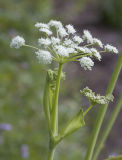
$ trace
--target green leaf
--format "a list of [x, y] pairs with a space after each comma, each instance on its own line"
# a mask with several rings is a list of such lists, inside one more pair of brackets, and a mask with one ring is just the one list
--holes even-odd
[[122, 160], [122, 155], [118, 155], [120, 156], [112, 157], [104, 160]]
[[76, 116], [75, 116], [70, 120], [69, 121], [59, 134], [59, 135], [61, 139], [68, 135], [73, 133], [74, 132], [78, 129], [84, 126], [85, 124], [83, 114], [82, 108], [77, 114]]

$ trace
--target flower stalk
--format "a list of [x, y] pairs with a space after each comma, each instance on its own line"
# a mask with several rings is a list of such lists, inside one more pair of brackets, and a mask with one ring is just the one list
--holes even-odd
[[53, 160], [54, 156], [55, 148], [49, 148], [48, 159], [49, 160]]
[[[49, 101], [51, 101], [50, 104], [52, 101], [52, 111], [50, 111], [51, 119], [50, 118], [51, 125], [51, 129], [52, 133], [51, 131], [52, 135], [50, 137], [49, 150], [48, 156], [48, 160], [53, 160], [55, 149], [56, 148], [55, 137], [58, 136], [58, 101], [59, 93], [60, 83], [62, 70], [63, 64], [60, 63], [59, 65], [57, 78], [56, 82], [56, 86], [54, 96], [54, 101], [53, 103], [52, 98], [48, 89]], [[50, 133], [48, 134], [50, 135]]]
[[51, 120], [52, 124], [51, 122], [52, 126], [52, 130], [53, 134], [54, 137], [58, 135], [58, 101], [59, 93], [60, 83], [61, 75], [63, 64], [60, 63], [59, 66], [57, 79], [56, 84], [56, 88], [54, 98], [55, 96], [54, 100], [52, 113], [51, 118], [52, 118]]

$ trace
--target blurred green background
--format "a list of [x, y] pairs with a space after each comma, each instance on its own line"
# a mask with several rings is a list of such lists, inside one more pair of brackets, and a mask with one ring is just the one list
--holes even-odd
[[[94, 35], [101, 39], [105, 42], [109, 42], [116, 45], [121, 51], [122, 47], [122, 40], [121, 36], [122, 24], [122, 0], [105, 0], [101, 1], [93, 0], [66, 0], [0, 0], [0, 125], [5, 124], [2, 130], [0, 128], [0, 160], [21, 160], [25, 159], [30, 160], [47, 160], [48, 137], [42, 105], [43, 88], [45, 79], [45, 74], [44, 67], [39, 64], [34, 55], [34, 51], [32, 50], [23, 48], [19, 50], [11, 49], [9, 46], [11, 39], [18, 34], [24, 37], [29, 44], [37, 44], [38, 33], [33, 25], [38, 21], [43, 22], [47, 22], [51, 19], [62, 20], [65, 24], [72, 23], [80, 33], [85, 28], [90, 29]], [[104, 93], [108, 83], [110, 75], [117, 60], [117, 56], [112, 57], [107, 55], [101, 63], [96, 62], [96, 65], [93, 72], [82, 72], [80, 66], [74, 63], [67, 65], [65, 65], [64, 70], [67, 74], [66, 79], [62, 84], [59, 110], [60, 114], [60, 127], [62, 127], [68, 119], [78, 111], [81, 106], [82, 101], [85, 107], [84, 108], [88, 106], [88, 102], [80, 97], [79, 91], [83, 86], [88, 85], [93, 89], [100, 93]], [[83, 159], [89, 142], [90, 134], [93, 128], [94, 119], [99, 109], [96, 106], [86, 119], [86, 126], [74, 134], [66, 138], [66, 140], [60, 144], [57, 150], [55, 159], [61, 160], [64, 159], [70, 160]], [[121, 128], [122, 120], [119, 116], [115, 127], [110, 136], [100, 157], [102, 159], [114, 153], [118, 154], [122, 154], [122, 141], [121, 136], [122, 130]], [[122, 76], [120, 76], [114, 95], [115, 95], [115, 102], [122, 91]], [[6, 124], [11, 124], [11, 130], [6, 130]], [[107, 115], [111, 114], [111, 108]]]

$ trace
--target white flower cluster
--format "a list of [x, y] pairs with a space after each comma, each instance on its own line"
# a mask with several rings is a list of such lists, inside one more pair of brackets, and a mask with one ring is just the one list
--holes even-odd
[[112, 46], [112, 45], [107, 44], [105, 47], [106, 51], [110, 52], [114, 52], [114, 53], [118, 54], [118, 52], [117, 48]]
[[91, 104], [95, 105], [96, 104], [106, 104], [110, 102], [108, 101], [113, 101], [114, 98], [113, 95], [105, 96], [100, 96], [99, 94], [95, 95], [95, 94], [92, 90], [87, 87], [85, 88], [81, 91], [80, 91], [82, 95], [87, 97], [91, 103]]
[[13, 38], [10, 44], [11, 49], [12, 48], [16, 48], [17, 49], [24, 45], [25, 45], [25, 41], [23, 37], [17, 36], [14, 38]]
[[52, 57], [49, 51], [41, 50], [37, 50], [39, 51], [35, 52], [37, 56], [37, 58], [38, 58], [40, 63], [45, 64], [50, 64], [52, 61]]
[[[37, 23], [36, 22], [35, 27], [39, 29], [39, 32], [41, 32], [42, 37], [38, 39], [39, 48], [29, 46], [38, 50], [39, 51], [35, 52], [40, 62], [44, 64], [48, 64], [52, 62], [52, 60], [53, 60], [60, 63], [65, 63], [71, 61], [79, 61], [82, 68], [86, 69], [91, 70], [94, 65], [94, 61], [90, 58], [95, 58], [99, 60], [100, 61], [102, 57], [101, 58], [101, 53], [105, 52], [109, 52], [118, 53], [118, 50], [114, 47], [108, 44], [104, 46], [102, 42], [98, 39], [93, 37], [89, 31], [88, 30], [84, 30], [83, 32], [83, 36], [81, 36], [77, 35], [76, 31], [73, 26], [73, 25], [70, 24], [65, 26], [59, 21], [54, 20], [50, 20], [48, 24], [42, 23]], [[12, 47], [19, 48], [23, 45], [28, 46], [30, 45], [25, 45], [25, 41], [22, 37], [18, 36], [14, 38], [13, 38], [11, 43], [10, 46]], [[103, 50], [102, 51], [98, 51], [95, 47], [95, 46], [99, 47]]]
[[81, 68], [82, 66], [85, 70], [89, 69], [87, 70], [91, 70], [94, 65], [94, 63], [91, 58], [87, 57], [84, 57], [80, 59]]

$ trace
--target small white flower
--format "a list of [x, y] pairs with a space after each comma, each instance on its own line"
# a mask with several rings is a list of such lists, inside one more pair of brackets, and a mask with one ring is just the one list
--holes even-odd
[[91, 48], [92, 53], [94, 53], [94, 57], [95, 57], [100, 61], [101, 61], [101, 57], [102, 58], [100, 54], [95, 48]]
[[47, 24], [43, 23], [41, 23], [37, 22], [35, 25], [35, 27], [40, 28], [45, 28], [49, 29], [49, 26]]
[[53, 45], [59, 44], [60, 43], [60, 39], [59, 38], [51, 37], [51, 41]]
[[63, 38], [64, 37], [68, 35], [68, 34], [65, 29], [66, 28], [60, 27], [58, 30], [59, 35]]
[[112, 52], [117, 54], [118, 52], [117, 48], [111, 45], [107, 44], [105, 47], [105, 50], [109, 52]]
[[73, 43], [73, 41], [69, 39], [65, 38], [64, 43], [62, 43], [66, 46], [71, 46]]
[[69, 52], [68, 52], [67, 48], [61, 45], [57, 45], [56, 47], [55, 45], [56, 52], [57, 54], [63, 57], [68, 57], [69, 56]]
[[85, 52], [86, 53], [91, 54], [92, 52], [89, 48], [85, 47], [84, 46]]
[[59, 28], [61, 28], [63, 26], [61, 22], [60, 21], [52, 20], [47, 24], [50, 26], [52, 26], [58, 29]]
[[80, 62], [81, 68], [82, 66], [85, 70], [89, 69], [87, 70], [91, 70], [94, 65], [94, 63], [91, 58], [87, 57], [83, 57], [79, 60]]
[[38, 41], [39, 45], [43, 45], [48, 46], [52, 43], [51, 42], [49, 38], [44, 39], [46, 38], [42, 38], [38, 39]]
[[84, 41], [83, 40], [83, 39], [78, 36], [74, 36], [73, 39], [73, 40], [79, 44]]
[[51, 64], [52, 60], [52, 56], [49, 51], [42, 50], [38, 50], [38, 51], [34, 53], [37, 55], [37, 59], [38, 58], [40, 63], [45, 64]]
[[25, 41], [23, 37], [17, 36], [13, 38], [10, 44], [11, 49], [12, 48], [16, 48], [17, 49], [24, 45], [25, 45]]
[[69, 34], [74, 34], [76, 31], [73, 26], [69, 24], [70, 25], [66, 25], [66, 27], [68, 31]]
[[93, 41], [93, 38], [91, 34], [88, 30], [84, 30], [83, 33], [84, 33], [83, 38], [83, 39], [87, 40], [87, 43], [91, 43], [92, 45]]
[[66, 48], [66, 49], [69, 54], [72, 53], [76, 53], [75, 49], [73, 48]]
[[79, 51], [85, 53], [85, 49], [82, 47], [78, 46], [74, 47]]
[[75, 48], [79, 47], [77, 46], [79, 45], [73, 42], [72, 43], [70, 46], [70, 47]]
[[39, 31], [43, 32], [50, 36], [51, 34], [52, 36], [52, 31], [48, 30], [50, 29], [44, 28], [40, 28]]
[[102, 43], [99, 39], [95, 38], [93, 39], [93, 43], [97, 45], [102, 48], [103, 48], [103, 44]]

